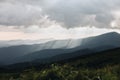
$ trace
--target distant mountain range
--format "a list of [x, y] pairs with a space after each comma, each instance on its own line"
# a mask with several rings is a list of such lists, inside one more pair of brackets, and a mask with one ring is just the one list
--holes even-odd
[[[60, 66], [63, 65], [72, 66], [76, 68], [74, 69], [87, 68], [94, 69], [98, 68], [96, 69], [100, 68], [100, 69], [105, 67], [106, 65], [107, 67], [110, 66], [110, 70], [112, 68], [111, 65], [113, 66], [120, 65], [120, 47], [118, 48], [116, 48], [103, 51], [97, 52], [91, 54], [83, 55], [78, 55], [80, 52], [81, 51], [77, 51], [70, 53], [69, 54], [71, 55], [61, 54], [56, 56], [50, 57], [52, 58], [47, 58], [47, 62], [49, 60], [53, 62], [47, 63], [41, 63], [40, 60], [37, 59], [33, 61], [29, 62], [18, 63], [10, 65], [5, 66], [1, 66], [0, 68], [0, 72], [20, 72], [26, 70], [28, 70], [34, 67], [34, 68], [39, 70], [44, 69], [52, 69], [50, 68], [52, 64], [56, 64]], [[74, 56], [70, 58], [69, 56]], [[76, 55], [78, 56], [74, 55], [74, 54], [78, 54]]]
[[53, 39], [43, 39], [39, 40], [4, 40], [6, 41], [2, 40], [0, 42], [0, 48], [5, 47], [16, 46], [25, 45], [29, 45], [38, 44], [45, 43], [52, 40]]
[[[69, 40], [56, 40], [52, 41], [47, 41], [46, 43], [32, 44], [22, 44], [16, 43], [19, 42], [23, 42], [21, 41], [15, 41], [16, 44], [20, 44], [19, 45], [14, 45], [6, 47], [1, 47], [0, 50], [0, 63], [3, 64], [14, 63], [12, 62], [16, 61], [16, 59], [23, 56], [34, 52], [41, 51], [45, 50], [45, 52], [49, 49], [50, 50], [55, 49], [53, 50], [57, 49], [55, 50], [60, 49], [67, 49], [67, 46], [69, 46], [68, 43]], [[79, 42], [79, 40], [70, 40], [73, 44], [75, 44], [76, 47], [76, 42]], [[10, 43], [14, 43], [12, 42], [10, 41]], [[72, 47], [75, 45], [70, 46]], [[79, 45], [78, 43], [77, 45]]]
[[78, 56], [85, 55], [92, 53], [98, 52], [106, 50], [115, 48], [120, 47], [120, 34], [119, 34], [115, 32], [110, 32], [112, 33], [108, 33], [93, 37], [91, 37], [83, 39], [71, 40], [72, 39], [66, 40], [57, 40], [51, 41], [41, 44], [25, 45], [16, 46], [12, 46], [4, 48], [0, 48], [0, 63], [3, 64], [10, 64], [26, 62], [43, 62], [56, 61], [64, 59], [67, 59]]

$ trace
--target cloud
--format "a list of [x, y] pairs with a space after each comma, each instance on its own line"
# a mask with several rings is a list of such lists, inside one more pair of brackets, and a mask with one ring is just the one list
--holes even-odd
[[[50, 39], [54, 40], [58, 40], [69, 39], [77, 39], [89, 37], [94, 36], [100, 35], [101, 34], [115, 31], [120, 33], [120, 31], [116, 29], [109, 29], [103, 28], [99, 29], [95, 27], [89, 28], [91, 27], [79, 27], [67, 29], [68, 28], [61, 27], [58, 25], [54, 26], [52, 26], [45, 28], [43, 27], [39, 29], [38, 26], [34, 26], [26, 28], [28, 29], [32, 29], [32, 32], [33, 31], [37, 31], [37, 33], [33, 32], [31, 33], [25, 32], [21, 32], [21, 30], [19, 29], [15, 29], [9, 28], [9, 31], [8, 28], [6, 32], [4, 31], [0, 31], [0, 40], [52, 40]], [[3, 29], [7, 29], [5, 28], [3, 27]], [[30, 30], [27, 31], [31, 31], [31, 30]]]
[[[118, 16], [115, 14], [113, 14], [115, 10], [116, 11], [120, 11], [120, 1], [118, 0], [91, 0], [52, 0], [53, 1], [47, 0], [0, 0], [0, 25], [11, 26], [15, 26], [15, 28], [27, 28], [36, 25], [40, 27], [49, 27], [49, 26], [58, 24], [66, 28], [83, 27], [89, 26], [90, 27], [95, 26], [93, 27], [102, 28], [119, 28], [118, 21], [119, 23], [120, 16]], [[118, 19], [115, 18], [118, 17]], [[113, 24], [114, 22], [114, 26]]]
[[9, 3], [1, 3], [0, 6], [1, 7], [0, 12], [0, 24], [2, 25], [19, 26], [23, 25], [24, 26], [35, 24], [37, 24], [39, 19], [43, 18], [40, 13], [41, 13], [41, 8], [35, 6], [27, 5], [16, 4], [15, 2], [15, 4]]
[[59, 0], [60, 1], [53, 6], [49, 8], [49, 7], [45, 9], [44, 9], [46, 14], [50, 15], [50, 18], [59, 22], [63, 22], [65, 26], [69, 28], [70, 27], [75, 27], [80, 25], [81, 26], [85, 26], [87, 25], [99, 27], [99, 28], [108, 27], [108, 28], [111, 27], [110, 24], [114, 18], [112, 14], [111, 13], [112, 10], [117, 9], [117, 7], [120, 7], [117, 5], [118, 0], [112, 1], [114, 0], [105, 0], [107, 1], [101, 0], [102, 1], [96, 0], [83, 0], [85, 1], [81, 0], [71, 0], [67, 1]]

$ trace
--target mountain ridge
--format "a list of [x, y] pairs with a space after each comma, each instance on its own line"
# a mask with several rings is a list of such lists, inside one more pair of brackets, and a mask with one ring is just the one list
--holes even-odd
[[[12, 63], [13, 59], [14, 61], [18, 61], [16, 59], [20, 57], [23, 62], [24, 62], [24, 59], [30, 59], [29, 57], [30, 55], [32, 59], [29, 61], [37, 59], [41, 59], [39, 58], [41, 57], [47, 58], [48, 55], [50, 57], [61, 54], [66, 54], [66, 53], [68, 54], [74, 51], [82, 50], [87, 49], [91, 50], [92, 51], [98, 52], [104, 50], [110, 49], [118, 47], [120, 47], [120, 34], [119, 34], [115, 32], [110, 32], [112, 33], [108, 33], [93, 37], [89, 37], [81, 40], [82, 39], [73, 40], [73, 41], [69, 39], [69, 40], [56, 41], [51, 42], [51, 41], [44, 44], [37, 44], [37, 47], [36, 45], [32, 45], [32, 47], [31, 47], [27, 45], [27, 47], [25, 47], [25, 45], [20, 48], [21, 47], [17, 46], [5, 48], [0, 48], [0, 55], [2, 55], [1, 62], [2, 60], [4, 64], [4, 61], [4, 60], [8, 60], [6, 61], [5, 62], [10, 63]], [[70, 45], [75, 46], [74, 48], [70, 48]], [[9, 56], [7, 59], [6, 55]], [[84, 54], [83, 53], [80, 53], [80, 54]], [[8, 59], [11, 58], [11, 60]], [[68, 46], [69, 48], [66, 47]], [[48, 53], [51, 52], [50, 54]], [[88, 53], [84, 53], [85, 54], [86, 54]], [[22, 52], [22, 56], [21, 54]], [[19, 60], [18, 62], [20, 62]], [[18, 50], [17, 48], [18, 47]], [[7, 51], [9, 52], [6, 52]], [[6, 56], [3, 56], [4, 55]], [[18, 56], [15, 56], [16, 55]], [[14, 56], [16, 57], [13, 57]], [[33, 56], [35, 57], [32, 57]]]
[[[115, 48], [118, 47], [120, 47], [120, 34], [119, 34], [115, 32], [110, 32], [112, 33], [108, 33], [104, 34], [94, 37], [87, 38], [83, 39], [82, 43], [80, 43], [82, 44], [74, 48], [66, 49], [48, 49], [40, 51], [34, 52], [30, 54], [28, 54], [20, 58], [22, 59], [19, 60], [23, 60], [24, 63], [24, 59], [26, 61], [31, 61], [39, 59], [40, 60], [46, 58], [44, 59], [59, 55], [64, 54], [62, 55], [70, 55], [72, 56], [66, 56], [67, 59], [67, 57], [71, 57], [70, 58], [74, 56], [85, 55], [90, 53], [102, 51]], [[76, 55], [74, 54], [70, 54], [68, 53], [74, 52], [76, 51], [77, 51], [81, 52], [77, 54]], [[86, 50], [87, 51], [83, 51], [82, 53], [82, 50]], [[60, 57], [62, 58], [66, 58], [63, 56], [63, 57]], [[53, 59], [54, 61], [54, 58]]]

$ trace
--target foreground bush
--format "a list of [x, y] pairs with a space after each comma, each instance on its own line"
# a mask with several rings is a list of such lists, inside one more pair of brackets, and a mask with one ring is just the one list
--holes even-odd
[[60, 65], [62, 66], [56, 65], [51, 65], [51, 67], [47, 69], [48, 68], [38, 71], [37, 71], [34, 69], [28, 70], [18, 74], [19, 73], [4, 73], [6, 74], [2, 73], [0, 75], [0, 80], [100, 80], [98, 79], [105, 80], [120, 80], [120, 76], [119, 78], [120, 72], [120, 65], [112, 66], [107, 66], [103, 68], [95, 69], [80, 68], [72, 67], [69, 65]]

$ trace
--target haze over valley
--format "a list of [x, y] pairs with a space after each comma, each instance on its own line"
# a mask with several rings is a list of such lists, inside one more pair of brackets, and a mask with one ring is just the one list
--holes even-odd
[[50, 0], [0, 0], [0, 80], [120, 80], [120, 74], [119, 69], [120, 71], [120, 58], [119, 60], [120, 54], [120, 0]]

